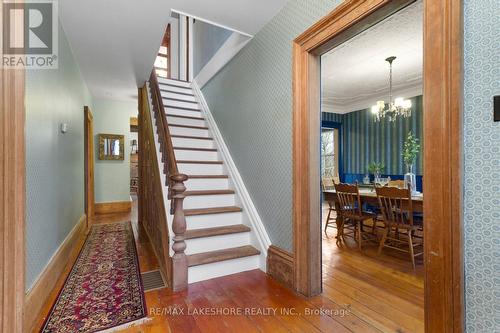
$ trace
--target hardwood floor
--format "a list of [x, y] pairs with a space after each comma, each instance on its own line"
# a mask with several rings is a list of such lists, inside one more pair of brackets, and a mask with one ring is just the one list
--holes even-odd
[[[403, 257], [394, 257], [390, 254], [383, 254], [379, 257], [375, 257], [376, 247], [366, 249], [362, 254], [353, 248], [340, 248], [335, 245], [335, 229], [329, 229], [327, 235], [323, 237], [323, 294], [309, 299], [297, 295], [283, 287], [259, 270], [246, 272], [193, 284], [186, 291], [174, 294], [168, 288], [145, 293], [150, 320], [143, 324], [125, 329], [121, 333], [205, 332], [336, 332], [423, 332], [423, 271], [421, 263], [413, 272], [410, 262]], [[96, 217], [93, 223], [105, 223], [132, 220], [140, 262], [141, 272], [159, 268], [149, 243], [138, 228], [136, 200], [131, 213]], [[43, 316], [47, 315], [57, 295], [55, 292], [44, 309]], [[60, 289], [68, 272], [68, 268], [56, 286]], [[40, 328], [45, 317], [40, 317]]]

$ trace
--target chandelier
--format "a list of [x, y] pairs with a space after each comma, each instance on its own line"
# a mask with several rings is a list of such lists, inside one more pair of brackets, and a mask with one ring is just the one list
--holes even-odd
[[398, 115], [399, 116], [407, 117], [411, 116], [411, 108], [412, 104], [411, 100], [400, 98], [395, 98], [393, 101], [392, 88], [392, 64], [396, 57], [392, 56], [385, 59], [389, 64], [390, 68], [389, 81], [389, 100], [387, 104], [383, 101], [377, 101], [376, 105], [372, 106], [372, 112], [375, 116], [375, 121], [379, 121], [386, 116], [390, 122], [396, 121]]

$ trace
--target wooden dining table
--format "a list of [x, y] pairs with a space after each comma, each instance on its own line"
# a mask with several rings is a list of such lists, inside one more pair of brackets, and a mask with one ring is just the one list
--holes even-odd
[[[360, 197], [362, 204], [369, 204], [373, 206], [378, 206], [378, 200], [377, 196], [373, 187], [369, 188], [360, 188], [359, 191]], [[340, 209], [337, 196], [335, 190], [324, 190], [323, 193], [324, 200], [330, 203], [334, 204], [336, 212], [340, 212]], [[423, 213], [423, 195], [424, 194], [420, 193], [412, 196], [412, 207], [414, 213]], [[336, 223], [337, 225], [337, 230], [339, 230], [342, 221], [342, 217], [337, 213]]]
[[[378, 201], [377, 196], [373, 188], [369, 189], [365, 188], [360, 188], [359, 191], [362, 203], [370, 204], [373, 205], [378, 206]], [[414, 212], [421, 213], [423, 212], [423, 194], [421, 193], [412, 196], [412, 207]], [[337, 196], [335, 190], [324, 190], [323, 193], [325, 201], [330, 202], [337, 203]]]

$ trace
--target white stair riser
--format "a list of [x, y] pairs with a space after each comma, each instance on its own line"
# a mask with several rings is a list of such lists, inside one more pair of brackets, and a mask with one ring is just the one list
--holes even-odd
[[186, 101], [191, 102], [196, 102], [196, 97], [194, 96], [182, 94], [167, 92], [163, 91], [162, 93], [161, 91], [162, 98], [168, 98]]
[[162, 95], [163, 93], [172, 92], [177, 92], [187, 94], [193, 94], [193, 92], [191, 88], [187, 88], [174, 86], [162, 84], [160, 82], [160, 88]]
[[188, 282], [193, 283], [210, 279], [214, 278], [251, 270], [258, 269], [260, 264], [260, 258], [258, 255], [246, 257], [223, 261], [209, 264], [190, 267], [188, 269]]
[[185, 108], [199, 110], [200, 108], [198, 104], [196, 103], [185, 102], [170, 100], [164, 98], [163, 101], [164, 106], [168, 108], [177, 108], [175, 107], [181, 108]]
[[211, 195], [191, 196], [187, 196], [184, 201], [184, 209], [210, 208], [218, 207], [231, 206], [235, 205], [235, 194], [224, 194], [222, 195]]
[[190, 216], [186, 216], [187, 229], [195, 229], [215, 227], [229, 226], [230, 225], [241, 224], [242, 220], [242, 212], [235, 212], [233, 213], [210, 214], [202, 215]]
[[206, 237], [191, 239], [186, 240], [186, 248], [185, 253], [189, 255], [189, 254], [193, 254], [230, 248], [243, 246], [250, 245], [250, 232], [243, 232], [241, 233], [231, 234], [214, 236], [210, 237]]
[[188, 191], [197, 190], [221, 190], [228, 189], [229, 185], [228, 183], [229, 183], [228, 179], [201, 179], [195, 178], [197, 179], [190, 179], [186, 182], [184, 183]]
[[169, 129], [171, 134], [174, 135], [197, 136], [200, 137], [209, 137], [209, 131], [204, 129], [197, 129], [180, 127], [170, 126]]
[[201, 112], [197, 111], [192, 111], [188, 110], [178, 109], [171, 107], [167, 107], [166, 105], [166, 113], [169, 114], [184, 116], [195, 117], [202, 117], [202, 116]]
[[198, 151], [184, 150], [180, 150], [176, 149], [174, 152], [177, 160], [181, 160], [202, 161], [215, 161], [219, 160], [219, 157], [217, 151]]
[[167, 116], [167, 120], [169, 124], [174, 124], [192, 126], [202, 126], [206, 127], [207, 125], [205, 121], [204, 120], [200, 120], [185, 118], [175, 117], [171, 117]]
[[191, 83], [189, 82], [173, 80], [160, 77], [158, 77], [158, 80], [159, 84], [167, 84], [176, 86], [180, 87], [189, 88], [191, 89]]
[[172, 140], [174, 146], [182, 147], [197, 148], [214, 148], [214, 141], [212, 140], [188, 139], [190, 138], [175, 138], [175, 136]]
[[189, 175], [222, 175], [223, 171], [223, 166], [220, 164], [188, 164], [180, 163], [182, 164], [178, 164], [179, 173], [180, 172]]

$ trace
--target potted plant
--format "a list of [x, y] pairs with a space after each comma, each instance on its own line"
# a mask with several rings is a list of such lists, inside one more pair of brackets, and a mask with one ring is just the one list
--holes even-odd
[[381, 173], [384, 169], [385, 167], [383, 163], [379, 162], [373, 162], [368, 165], [368, 171], [369, 173], [374, 175], [374, 182], [376, 183], [379, 181]]
[[408, 187], [409, 183], [412, 193], [416, 193], [416, 176], [413, 172], [413, 166], [416, 160], [417, 155], [420, 151], [419, 139], [414, 136], [410, 130], [404, 143], [402, 155], [403, 155], [403, 160], [405, 164], [406, 168], [406, 173], [404, 177], [405, 187]]

